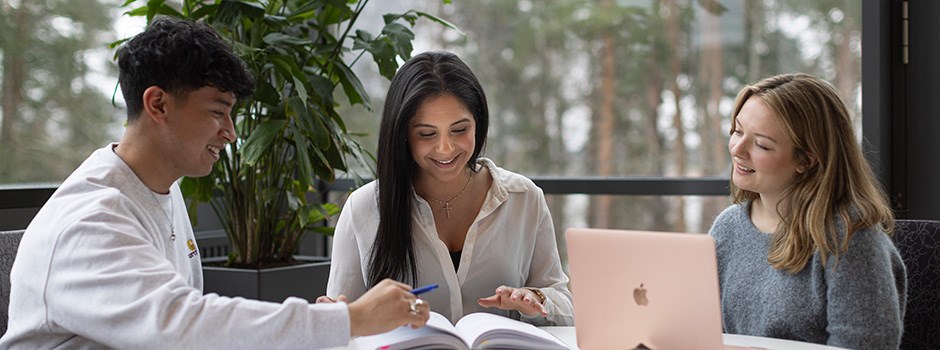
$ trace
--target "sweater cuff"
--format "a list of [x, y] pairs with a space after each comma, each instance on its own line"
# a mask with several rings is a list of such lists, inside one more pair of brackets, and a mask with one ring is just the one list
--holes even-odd
[[315, 321], [313, 322], [315, 329], [309, 330], [316, 340], [316, 347], [320, 348], [324, 348], [346, 346], [351, 341], [351, 330], [348, 306], [346, 303], [322, 303], [320, 304], [309, 304], [308, 308], [312, 317]]

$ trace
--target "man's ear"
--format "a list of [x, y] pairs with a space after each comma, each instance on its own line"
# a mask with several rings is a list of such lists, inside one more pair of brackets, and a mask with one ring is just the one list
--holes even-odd
[[143, 101], [142, 118], [148, 118], [159, 124], [165, 122], [167, 115], [167, 107], [169, 100], [171, 97], [168, 92], [157, 86], [150, 86], [143, 92]]

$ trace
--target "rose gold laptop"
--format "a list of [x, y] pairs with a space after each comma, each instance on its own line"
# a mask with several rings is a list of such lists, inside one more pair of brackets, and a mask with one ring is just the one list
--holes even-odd
[[566, 232], [576, 335], [579, 348], [583, 350], [602, 349], [629, 349], [645, 347], [651, 349], [722, 349], [722, 329], [715, 247], [712, 237], [699, 234], [570, 228]]

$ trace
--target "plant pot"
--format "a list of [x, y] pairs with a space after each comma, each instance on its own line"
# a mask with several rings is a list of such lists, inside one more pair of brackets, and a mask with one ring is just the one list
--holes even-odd
[[[203, 266], [204, 288], [205, 293], [216, 293], [223, 296], [244, 298], [275, 302], [282, 302], [288, 297], [298, 297], [313, 303], [318, 296], [325, 295], [330, 268], [329, 258], [296, 256], [295, 259], [307, 262], [302, 264], [290, 266], [264, 269], [246, 269], [211, 266]], [[206, 258], [202, 262], [225, 261], [214, 258]]]

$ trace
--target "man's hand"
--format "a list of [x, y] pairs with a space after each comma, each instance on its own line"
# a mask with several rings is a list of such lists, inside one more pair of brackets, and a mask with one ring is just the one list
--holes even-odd
[[350, 326], [352, 336], [362, 336], [383, 333], [404, 325], [409, 325], [413, 328], [419, 328], [425, 325], [429, 317], [430, 308], [426, 302], [416, 303], [417, 297], [410, 293], [411, 287], [407, 285], [390, 279], [386, 279], [379, 283], [355, 301], [349, 304]]

